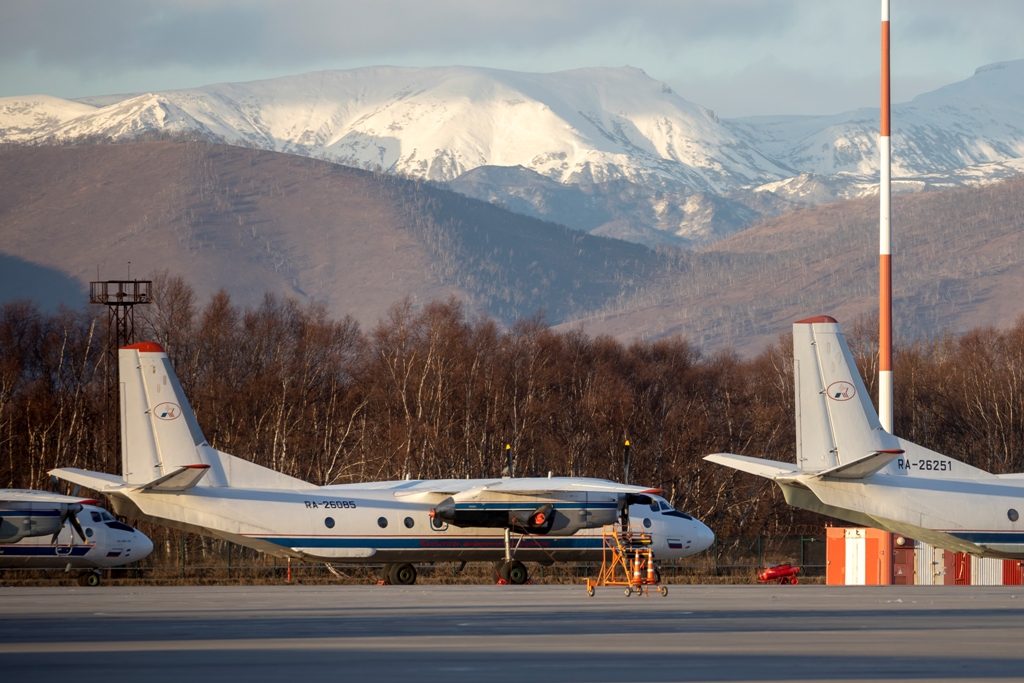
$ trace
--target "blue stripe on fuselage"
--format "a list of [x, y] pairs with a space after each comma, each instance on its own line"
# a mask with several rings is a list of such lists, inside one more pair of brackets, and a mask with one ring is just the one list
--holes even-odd
[[618, 503], [613, 501], [609, 502], [566, 502], [554, 500], [556, 501], [506, 502], [456, 502], [455, 506], [457, 510], [533, 510], [543, 504], [550, 503], [556, 510], [563, 509], [617, 509]]
[[[380, 537], [371, 538], [293, 537], [289, 538], [275, 537], [256, 537], [260, 540], [286, 547], [317, 548], [356, 548], [399, 549], [410, 550], [443, 548], [462, 549], [485, 548], [504, 548], [504, 540], [500, 537], [465, 537], [457, 538], [439, 536], [435, 537], [384, 538]], [[576, 538], [572, 537], [550, 537], [530, 536], [516, 542], [518, 548], [573, 549], [599, 549], [603, 546], [601, 537]]]
[[987, 531], [949, 531], [948, 533], [957, 538], [976, 544], [1024, 544], [1024, 532], [1015, 532], [1009, 531], [1005, 532]]
[[[80, 557], [85, 555], [91, 550], [93, 546], [73, 546], [68, 553], [68, 546], [37, 545], [31, 544], [24, 545], [18, 544], [5, 544], [0, 546], [0, 555], [7, 556], [32, 557]], [[58, 550], [64, 551], [58, 553]]]

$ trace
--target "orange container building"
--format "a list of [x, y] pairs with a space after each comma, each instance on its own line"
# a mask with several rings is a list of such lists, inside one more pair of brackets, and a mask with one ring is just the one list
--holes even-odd
[[828, 527], [826, 541], [826, 584], [831, 585], [883, 585], [913, 583], [913, 542], [899, 537], [909, 549], [910, 563], [906, 564], [905, 553], [901, 553], [899, 566], [895, 564], [894, 539], [892, 533], [870, 528], [854, 528]]

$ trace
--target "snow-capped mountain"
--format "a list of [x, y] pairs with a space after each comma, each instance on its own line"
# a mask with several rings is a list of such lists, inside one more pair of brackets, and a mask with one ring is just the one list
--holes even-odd
[[[972, 77], [921, 95], [911, 101], [892, 106], [892, 141], [893, 177], [906, 178], [947, 173], [970, 166], [1000, 162], [1024, 157], [1024, 59], [979, 67]], [[842, 173], [877, 176], [879, 165], [878, 137], [879, 109], [861, 109], [830, 116], [771, 116], [725, 120], [725, 125], [753, 147], [800, 172], [826, 176]]]
[[[75, 103], [40, 97], [0, 99], [0, 140], [16, 141], [93, 136], [127, 140], [145, 131], [194, 131], [230, 142], [319, 157], [351, 165], [374, 167], [434, 181], [447, 181], [481, 165], [522, 166], [561, 183], [598, 182], [623, 179], [643, 183], [666, 182], [712, 193], [792, 175], [723, 126], [713, 112], [684, 100], [666, 85], [633, 68], [592, 68], [545, 75], [466, 67], [422, 68], [373, 67], [343, 71], [328, 71], [247, 83], [225, 84], [117, 98], [98, 98]], [[22, 123], [33, 115], [40, 125], [30, 130]]]
[[[589, 68], [543, 75], [470, 67], [407, 68], [372, 67], [154, 93], [89, 97], [71, 101], [43, 95], [0, 98], [0, 141], [17, 143], [93, 137], [127, 141], [151, 132], [192, 132], [229, 143], [304, 155], [446, 183], [459, 192], [586, 231], [648, 244], [708, 245], [759, 220], [798, 207], [877, 193], [878, 109], [864, 109], [828, 116], [781, 116], [720, 120], [712, 111], [683, 99], [666, 85], [633, 68]], [[912, 191], [992, 181], [1024, 172], [1024, 60], [982, 66], [972, 77], [893, 106], [893, 170], [895, 191]]]

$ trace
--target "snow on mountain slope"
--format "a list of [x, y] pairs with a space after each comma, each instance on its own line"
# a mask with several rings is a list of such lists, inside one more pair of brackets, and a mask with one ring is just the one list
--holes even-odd
[[0, 98], [0, 141], [21, 142], [37, 138], [42, 131], [53, 130], [68, 121], [94, 112], [96, 107], [47, 95], [29, 95]]
[[[1024, 59], [980, 67], [972, 77], [919, 96], [892, 108], [893, 176], [906, 178], [928, 174], [939, 174], [970, 166], [1024, 157]], [[751, 146], [801, 172], [822, 175], [845, 173], [864, 176], [878, 173], [878, 109], [861, 109], [830, 116], [796, 116], [754, 117], [724, 121], [725, 125]]]
[[594, 68], [547, 74], [535, 74], [466, 67], [413, 68], [375, 67], [341, 71], [328, 71], [247, 83], [223, 84], [121, 98], [91, 98], [93, 102], [110, 104], [86, 109], [76, 118], [46, 116], [53, 105], [41, 102], [33, 111], [50, 122], [32, 134], [20, 128], [2, 139], [13, 141], [98, 135], [124, 140], [144, 131], [197, 131], [230, 142], [313, 156], [358, 166], [372, 166], [431, 180], [447, 181], [481, 165], [523, 166], [559, 182], [600, 182], [624, 178], [633, 182], [678, 184], [698, 190], [717, 192], [785, 177], [792, 173], [743, 142], [710, 112], [681, 98], [662, 83], [633, 68]]

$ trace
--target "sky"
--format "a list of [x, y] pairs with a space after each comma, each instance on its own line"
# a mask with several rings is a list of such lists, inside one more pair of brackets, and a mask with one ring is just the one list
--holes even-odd
[[[67, 98], [194, 87], [211, 83], [246, 81], [326, 69], [344, 69], [383, 64], [406, 66], [463, 65], [544, 72], [592, 66], [634, 66], [669, 84], [677, 93], [726, 117], [774, 114], [825, 114], [878, 105], [880, 0], [505, 0], [289, 0], [285, 2], [266, 0], [1, 0], [0, 5], [0, 97], [41, 93]], [[965, 78], [986, 63], [1024, 58], [1024, 0], [892, 0], [892, 90], [894, 103]]]

